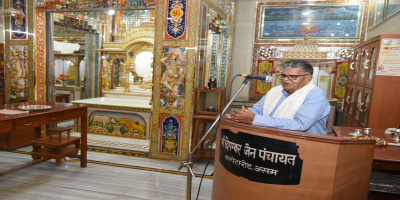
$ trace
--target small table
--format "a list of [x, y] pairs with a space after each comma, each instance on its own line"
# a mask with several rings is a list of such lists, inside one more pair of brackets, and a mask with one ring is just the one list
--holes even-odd
[[[370, 191], [374, 191], [388, 193], [400, 194], [400, 183], [397, 181], [399, 177], [400, 167], [400, 146], [387, 146], [383, 147], [375, 146], [372, 167], [372, 171], [370, 181]], [[355, 129], [360, 129], [357, 127], [350, 127], [332, 126], [332, 130], [336, 136], [340, 136], [347, 137], [351, 133], [355, 132]], [[385, 137], [385, 129], [371, 129], [370, 135], [382, 139], [386, 140], [388, 142], [394, 142]], [[363, 134], [364, 137], [367, 136]]]
[[[400, 147], [398, 146], [388, 146], [390, 145], [383, 147], [375, 147], [374, 155], [373, 168], [376, 169], [380, 169], [400, 171]], [[345, 137], [349, 136], [349, 133], [352, 133], [356, 131], [354, 130], [359, 128], [355, 127], [348, 127], [336, 126], [332, 126], [333, 133], [337, 136], [341, 136]], [[371, 131], [370, 135], [376, 137], [378, 137], [385, 140], [389, 142], [394, 142], [389, 140], [385, 135], [385, 129], [371, 129]]]

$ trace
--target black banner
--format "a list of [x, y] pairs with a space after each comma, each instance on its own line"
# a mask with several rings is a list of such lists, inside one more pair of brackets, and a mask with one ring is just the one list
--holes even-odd
[[269, 138], [249, 134], [241, 132], [236, 134], [228, 129], [221, 129], [221, 140], [219, 156], [219, 161], [227, 170], [236, 175], [256, 182], [273, 184], [288, 185], [296, 185], [300, 183], [303, 160], [299, 158], [298, 147], [296, 143]]

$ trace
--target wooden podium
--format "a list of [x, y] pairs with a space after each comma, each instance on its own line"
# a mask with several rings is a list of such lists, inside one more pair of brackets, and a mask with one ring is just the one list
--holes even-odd
[[254, 126], [226, 120], [222, 120], [218, 129], [216, 154], [215, 159], [212, 199], [217, 200], [265, 199], [272, 200], [292, 200], [296, 199], [319, 200], [335, 199], [342, 200], [367, 199], [375, 144], [374, 140], [363, 140], [320, 135], [301, 132]]

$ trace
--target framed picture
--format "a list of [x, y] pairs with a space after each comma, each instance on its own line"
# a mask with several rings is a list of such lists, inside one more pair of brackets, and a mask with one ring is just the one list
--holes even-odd
[[362, 21], [364, 13], [364, 3], [344, 3], [341, 4], [297, 5], [281, 5], [277, 6], [271, 5], [262, 5], [261, 9], [259, 9], [259, 27], [258, 40], [284, 39], [303, 39], [307, 34], [309, 38], [316, 39], [322, 39], [353, 40], [359, 40], [361, 35]]
[[385, 19], [389, 18], [400, 12], [400, 2], [395, 0], [388, 0], [387, 3], [387, 9], [385, 17]]
[[375, 1], [371, 2], [369, 18], [369, 27], [373, 27], [383, 22], [383, 19], [385, 7], [385, 1], [379, 0], [381, 1]]

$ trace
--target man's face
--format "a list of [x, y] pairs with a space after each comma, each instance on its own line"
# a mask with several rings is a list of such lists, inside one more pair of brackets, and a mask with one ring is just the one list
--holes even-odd
[[312, 81], [313, 76], [311, 75], [305, 75], [305, 74], [302, 68], [293, 68], [291, 69], [283, 70], [281, 74], [288, 75], [295, 75], [299, 77], [290, 79], [289, 77], [281, 78], [282, 85], [284, 89], [288, 92], [289, 95], [296, 91], [296, 90], [300, 89], [306, 85], [311, 81]]

